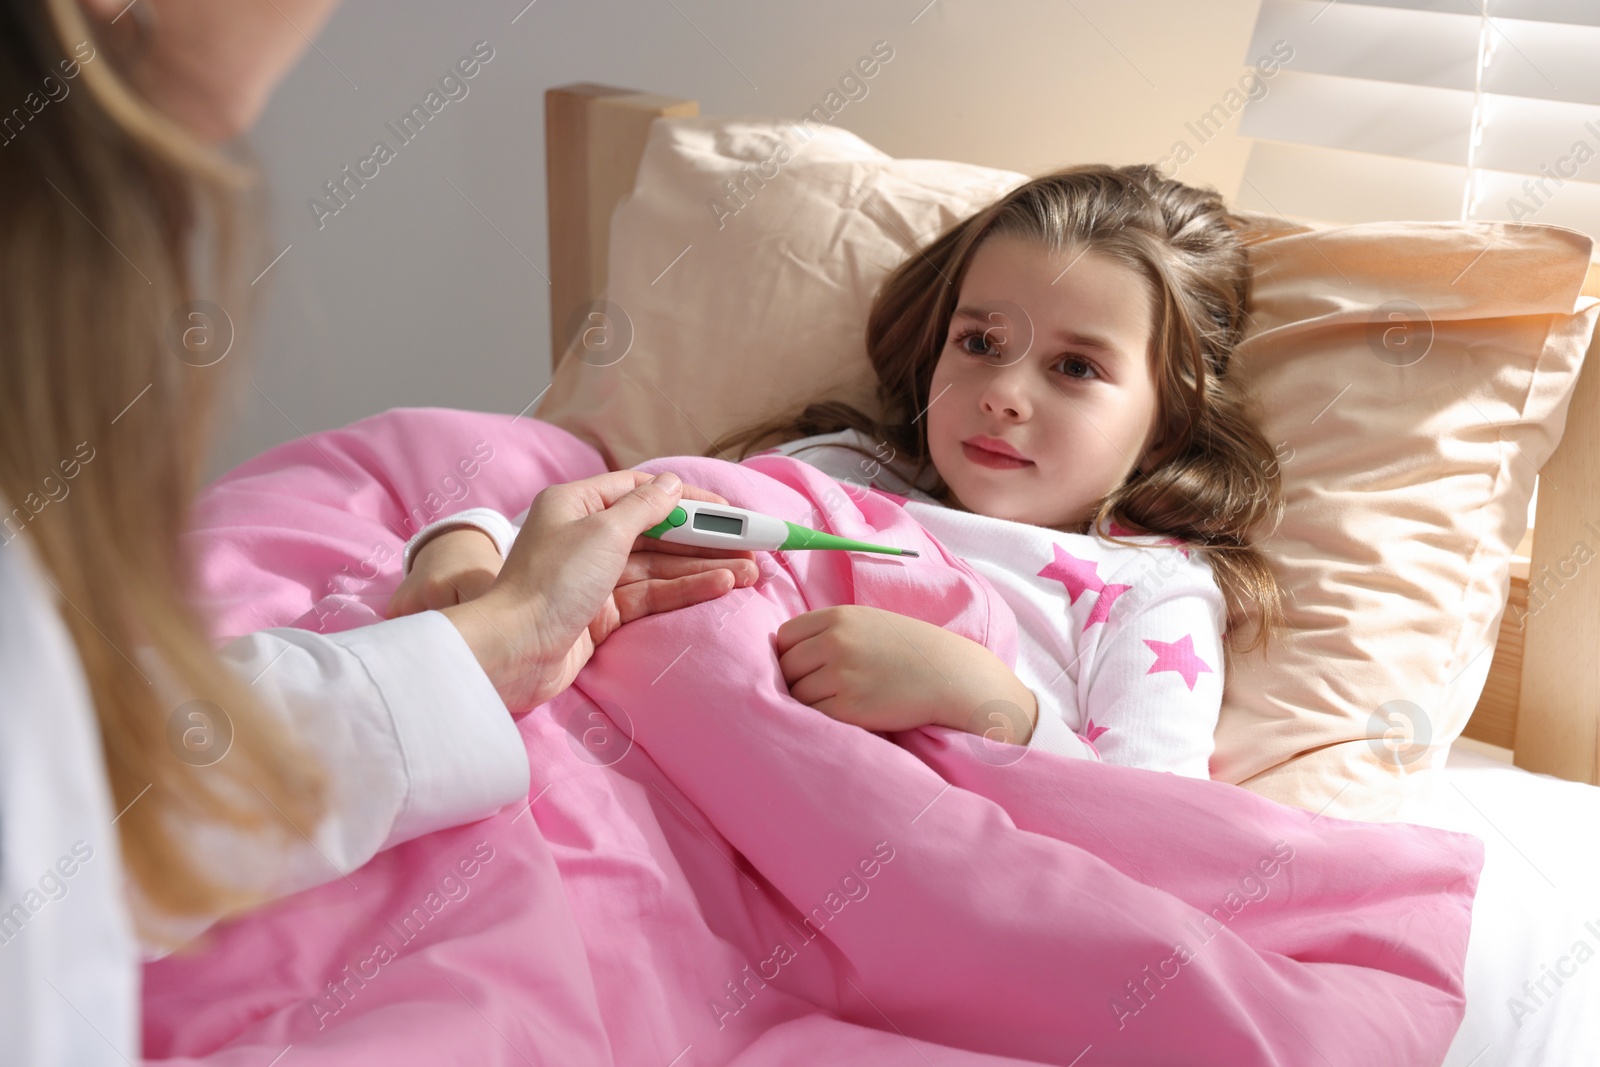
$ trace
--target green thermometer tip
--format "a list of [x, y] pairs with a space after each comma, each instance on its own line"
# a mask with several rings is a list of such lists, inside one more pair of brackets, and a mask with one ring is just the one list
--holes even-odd
[[837, 536], [810, 529], [787, 521], [789, 536], [780, 547], [780, 550], [803, 550], [832, 549], [867, 552], [913, 557], [920, 556], [915, 550], [878, 545]]

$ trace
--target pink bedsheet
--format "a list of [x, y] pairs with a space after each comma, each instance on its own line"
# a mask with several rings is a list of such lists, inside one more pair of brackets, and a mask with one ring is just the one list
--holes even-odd
[[[937, 728], [883, 737], [832, 721], [788, 697], [770, 642], [780, 621], [836, 602], [871, 604], [944, 624], [1015, 662], [1015, 620], [990, 586], [943, 550], [889, 497], [852, 498], [804, 463], [769, 455], [740, 466], [692, 457], [653, 462], [744, 505], [845, 534], [921, 548], [920, 561], [835, 552], [766, 557], [762, 583], [705, 605], [636, 622], [612, 635], [570, 691], [520, 720], [533, 773], [532, 803], [389, 850], [358, 871], [215, 931], [206, 949], [146, 967], [146, 1057], [233, 1065], [608, 1064], [684, 1067], [708, 1064], [1438, 1064], [1463, 1015], [1462, 969], [1482, 848], [1476, 837], [1420, 827], [1352, 823], [1280, 806], [1235, 786], [1002, 748]], [[603, 470], [596, 453], [555, 427], [499, 415], [409, 408], [283, 446], [234, 471], [204, 494], [192, 539], [219, 638], [283, 624], [335, 630], [371, 622], [395, 584], [402, 535], [438, 511], [485, 505], [518, 512], [543, 485]]]

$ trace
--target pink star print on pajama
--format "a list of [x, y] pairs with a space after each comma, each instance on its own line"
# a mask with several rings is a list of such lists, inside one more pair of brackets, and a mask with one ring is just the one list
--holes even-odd
[[[1053, 547], [1055, 559], [1038, 572], [1038, 576], [1061, 581], [1069, 594], [1069, 603], [1075, 604], [1085, 591], [1095, 591], [1099, 594], [1083, 628], [1107, 621], [1112, 606], [1118, 597], [1132, 589], [1132, 585], [1103, 582], [1098, 575], [1098, 564], [1092, 560], [1077, 558], [1056, 543]], [[1212, 668], [1195, 654], [1192, 634], [1186, 634], [1177, 641], [1168, 642], [1146, 638], [1143, 642], [1158, 656], [1147, 673], [1152, 674], [1164, 671], [1174, 671], [1182, 676], [1188, 689], [1192, 691], [1198, 674], [1211, 672]], [[1114, 535], [1125, 536], [1130, 532], [1125, 529]], [[1182, 543], [1166, 538], [1162, 543]], [[1179, 548], [1182, 553], [1187, 557], [1187, 548]]]
[[[1143, 537], [1112, 523], [1112, 536], [1139, 539], [1148, 547], [1120, 551], [1104, 539], [1057, 534], [1048, 548], [1051, 559], [1034, 575], [1065, 598], [1065, 615], [1079, 636], [1077, 656], [1091, 665], [1079, 674], [1080, 740], [1104, 761], [1172, 769], [1178, 753], [1188, 752], [1187, 766], [1194, 768], [1201, 749], [1208, 755], [1220, 700], [1220, 684], [1195, 693], [1203, 676], [1217, 674], [1224, 617], [1215, 598], [1195, 595], [1194, 583], [1181, 580], [1205, 565], [1192, 558], [1187, 545], [1173, 538]], [[1208, 573], [1200, 591], [1221, 597]], [[1180, 692], [1160, 681], [1173, 674], [1184, 683]], [[1166, 555], [1167, 566], [1150, 567], [1150, 558]], [[1197, 634], [1208, 648], [1204, 656], [1197, 647]], [[1146, 558], [1136, 563], [1130, 552], [1142, 552]]]
[[1174, 671], [1182, 676], [1187, 687], [1192, 691], [1199, 673], [1211, 673], [1211, 668], [1194, 653], [1193, 636], [1186, 633], [1178, 642], [1169, 643], [1145, 638], [1144, 643], [1157, 653], [1157, 660], [1146, 673], [1152, 674], [1162, 671]]
[[1052, 545], [1056, 559], [1037, 574], [1041, 576], [1060, 580], [1068, 591], [1070, 603], [1076, 603], [1080, 595], [1088, 589], [1098, 592], [1097, 599], [1082, 628], [1086, 631], [1089, 626], [1107, 621], [1112, 607], [1119, 596], [1133, 588], [1132, 585], [1101, 582], [1097, 574], [1097, 565], [1091, 560], [1080, 559], [1063, 550], [1060, 545]]

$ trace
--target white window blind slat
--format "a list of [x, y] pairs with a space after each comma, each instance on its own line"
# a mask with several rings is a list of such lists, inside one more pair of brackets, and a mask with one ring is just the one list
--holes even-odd
[[1286, 67], [1271, 81], [1268, 93], [1245, 109], [1239, 132], [1252, 137], [1447, 163], [1462, 163], [1467, 158], [1476, 96], [1471, 92], [1300, 72]]
[[1552, 181], [1539, 182], [1524, 175], [1492, 170], [1476, 170], [1473, 176], [1473, 204], [1468, 216], [1471, 220], [1498, 220], [1566, 226], [1593, 235], [1600, 234], [1600, 184], [1585, 182], [1569, 182], [1559, 187]]
[[1483, 90], [1499, 94], [1600, 105], [1600, 26], [1572, 25], [1527, 21], [1499, 17], [1491, 1], [1492, 29], [1490, 36], [1493, 56], [1484, 69]]
[[1484, 168], [1534, 176], [1555, 173], [1560, 179], [1600, 183], [1600, 106], [1485, 95], [1485, 135], [1473, 160]]
[[1270, 142], [1258, 142], [1252, 146], [1236, 203], [1246, 210], [1315, 222], [1348, 223], [1400, 220], [1448, 220], [1458, 218], [1467, 171], [1465, 167], [1399, 158]]
[[[1487, 13], [1493, 17], [1551, 22], [1564, 24], [1600, 26], [1600, 4], [1592, 0], [1492, 0]], [[1346, 5], [1401, 8], [1449, 14], [1459, 14], [1466, 10], [1476, 8], [1479, 15], [1483, 13], [1483, 0], [1339, 0]]]
[[[1465, 167], [1270, 142], [1253, 144], [1235, 203], [1245, 210], [1322, 223], [1349, 223], [1400, 220], [1461, 221], [1460, 204], [1470, 174]], [[1471, 173], [1471, 205], [1466, 221], [1502, 221], [1563, 226], [1593, 235], [1600, 234], [1600, 184], [1583, 182], [1539, 182], [1526, 175], [1479, 168]]]
[[[1265, 55], [1278, 40], [1286, 41], [1295, 53], [1286, 70], [1469, 91], [1476, 90], [1477, 57], [1482, 20], [1477, 14], [1446, 14], [1367, 6], [1323, 0], [1263, 0], [1247, 56]], [[1471, 10], [1457, 4], [1456, 11]]]

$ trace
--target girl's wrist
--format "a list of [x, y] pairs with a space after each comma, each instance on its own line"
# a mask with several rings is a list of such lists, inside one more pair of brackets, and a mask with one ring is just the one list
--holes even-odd
[[1027, 745], [1037, 724], [1038, 705], [1033, 693], [1012, 675], [1013, 686], [1007, 687], [1007, 694], [1003, 696], [990, 695], [969, 709], [965, 722], [956, 727], [973, 734], [1016, 745]]
[[1016, 683], [1020, 694], [1020, 706], [1023, 712], [1023, 720], [1018, 724], [1020, 733], [1011, 743], [1022, 745], [1027, 745], [1031, 739], [1032, 733], [1036, 729], [1039, 712], [1038, 702], [1034, 693], [1019, 681]]
[[973, 680], [962, 696], [942, 708], [941, 725], [1018, 745], [1027, 744], [1036, 725], [1039, 709], [1035, 695], [1004, 662], [983, 646], [969, 641], [975, 654], [972, 669], [961, 669], [962, 675]]

